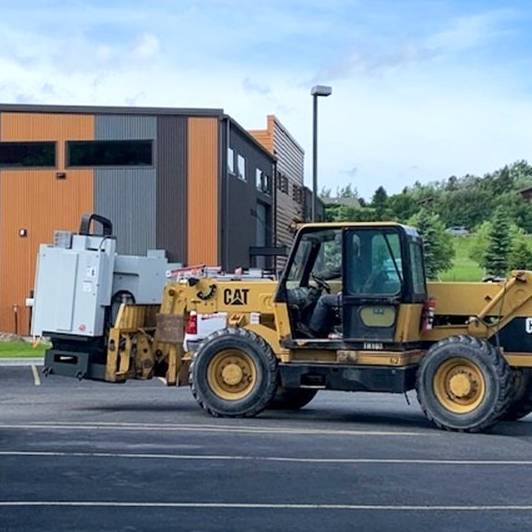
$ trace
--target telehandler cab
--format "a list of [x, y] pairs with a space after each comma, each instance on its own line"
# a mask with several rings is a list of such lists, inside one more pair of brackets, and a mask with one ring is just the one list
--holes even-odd
[[[50, 337], [52, 344], [45, 357], [45, 373], [115, 382], [164, 376], [168, 385], [189, 385], [198, 404], [213, 416], [254, 416], [267, 408], [298, 409], [309, 403], [319, 390], [405, 393], [415, 388], [421, 406], [428, 419], [441, 429], [478, 432], [501, 420], [517, 420], [532, 411], [532, 272], [512, 272], [507, 281], [468, 283], [426, 283], [421, 239], [416, 230], [393, 222], [377, 223], [324, 223], [303, 225], [298, 232], [281, 280], [183, 269], [165, 284], [160, 303], [147, 303], [135, 294], [152, 281], [144, 273], [138, 274], [138, 287], [123, 289], [124, 277], [113, 270], [114, 243], [108, 228], [101, 237], [84, 230], [82, 235], [73, 235], [71, 245], [41, 246], [34, 304], [33, 334]], [[198, 321], [216, 320], [217, 325], [208, 336], [196, 342]], [[52, 250], [58, 251], [61, 269], [44, 267]], [[84, 248], [76, 261], [64, 259], [75, 251]], [[70, 287], [64, 287], [70, 268], [75, 268]], [[85, 305], [95, 305], [96, 311], [87, 313]]]

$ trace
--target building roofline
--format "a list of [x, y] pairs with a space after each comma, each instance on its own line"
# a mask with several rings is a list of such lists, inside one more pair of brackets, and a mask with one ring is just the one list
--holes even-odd
[[267, 119], [266, 128], [260, 129], [254, 128], [249, 130], [250, 134], [265, 133], [271, 133], [273, 136], [273, 131], [270, 131], [269, 124], [269, 119], [271, 118], [296, 147], [305, 155], [305, 150], [298, 142], [290, 133], [284, 124], [279, 120], [275, 114], [270, 114], [266, 117]]
[[283, 131], [294, 144], [300, 149], [304, 155], [305, 151], [301, 145], [299, 143], [291, 134], [286, 127], [278, 118], [275, 114], [270, 114], [272, 115], [267, 115], [267, 120], [270, 116], [271, 117]]
[[233, 118], [228, 114], [223, 115], [223, 119], [229, 120], [230, 124], [237, 129], [248, 138], [253, 145], [259, 149], [266, 155], [274, 162], [277, 162], [277, 157], [273, 154], [258, 141], [254, 138], [252, 134], [242, 126]]
[[68, 105], [28, 104], [16, 104], [0, 103], [0, 112], [46, 113], [77, 114], [108, 114], [131, 115], [175, 115], [215, 117], [221, 118], [225, 115], [223, 109], [209, 108], [181, 108], [159, 107], [106, 106]]
[[269, 157], [272, 161], [276, 161], [277, 157], [270, 152], [261, 144], [244, 128], [232, 117], [224, 113], [223, 109], [209, 108], [182, 108], [114, 106], [59, 105], [37, 104], [8, 104], [0, 103], [0, 112], [27, 113], [87, 114], [120, 115], [154, 115], [212, 117], [217, 118], [220, 120], [228, 119], [232, 125], [248, 138], [251, 143]]

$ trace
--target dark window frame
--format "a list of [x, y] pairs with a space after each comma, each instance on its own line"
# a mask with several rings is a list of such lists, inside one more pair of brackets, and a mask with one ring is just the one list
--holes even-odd
[[[150, 168], [154, 168], [155, 164], [155, 151], [154, 147], [155, 143], [155, 139], [93, 139], [91, 140], [69, 140], [65, 142], [65, 168], [72, 169], [112, 168], [141, 168], [145, 169]], [[129, 143], [150, 143], [150, 152], [151, 164], [89, 164], [83, 165], [71, 164], [71, 146], [75, 143]]]
[[15, 165], [3, 164], [0, 160], [0, 169], [5, 171], [20, 170], [53, 170], [58, 168], [58, 141], [54, 140], [38, 141], [22, 141], [0, 141], [0, 147], [3, 145], [49, 145], [53, 146], [53, 165], [47, 165], [43, 166], [39, 165]]
[[279, 172], [278, 177], [278, 187], [281, 192], [285, 194], [289, 194], [289, 181], [287, 176]]
[[259, 192], [268, 196], [271, 196], [272, 192], [272, 180], [269, 174], [260, 168], [256, 168], [255, 172], [255, 176], [256, 188]]

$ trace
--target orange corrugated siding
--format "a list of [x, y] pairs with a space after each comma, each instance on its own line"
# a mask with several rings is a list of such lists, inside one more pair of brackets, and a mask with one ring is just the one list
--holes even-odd
[[218, 119], [208, 118], [188, 118], [188, 163], [187, 201], [188, 219], [187, 244], [187, 264], [202, 264], [215, 265], [219, 264], [218, 240], [219, 222], [218, 177], [218, 130], [219, 124]]
[[[25, 300], [34, 284], [36, 255], [40, 243], [51, 242], [55, 229], [78, 230], [80, 213], [92, 211], [93, 205], [93, 170], [69, 170], [64, 168], [65, 162], [64, 146], [66, 140], [86, 140], [94, 138], [94, 117], [90, 115], [78, 115], [23, 113], [2, 113], [0, 120], [0, 141], [33, 140], [57, 141], [57, 168], [52, 170], [1, 170], [0, 175], [0, 329], [13, 331], [14, 327], [13, 305], [17, 305], [19, 310], [19, 332], [27, 334], [29, 318], [28, 311], [25, 307]], [[55, 178], [58, 171], [66, 171], [67, 177], [63, 180]], [[22, 239], [18, 233], [21, 228], [27, 229], [28, 236]]]
[[249, 130], [248, 132], [263, 146], [271, 153], [274, 154], [274, 131], [275, 115], [268, 115], [267, 120], [267, 129], [263, 130]]

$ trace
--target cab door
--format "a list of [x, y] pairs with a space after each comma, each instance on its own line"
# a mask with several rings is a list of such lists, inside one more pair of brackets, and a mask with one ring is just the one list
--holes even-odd
[[342, 304], [344, 341], [363, 342], [393, 342], [399, 309], [404, 289], [402, 242], [401, 233], [397, 227], [363, 227], [345, 229], [343, 236], [343, 299]]

